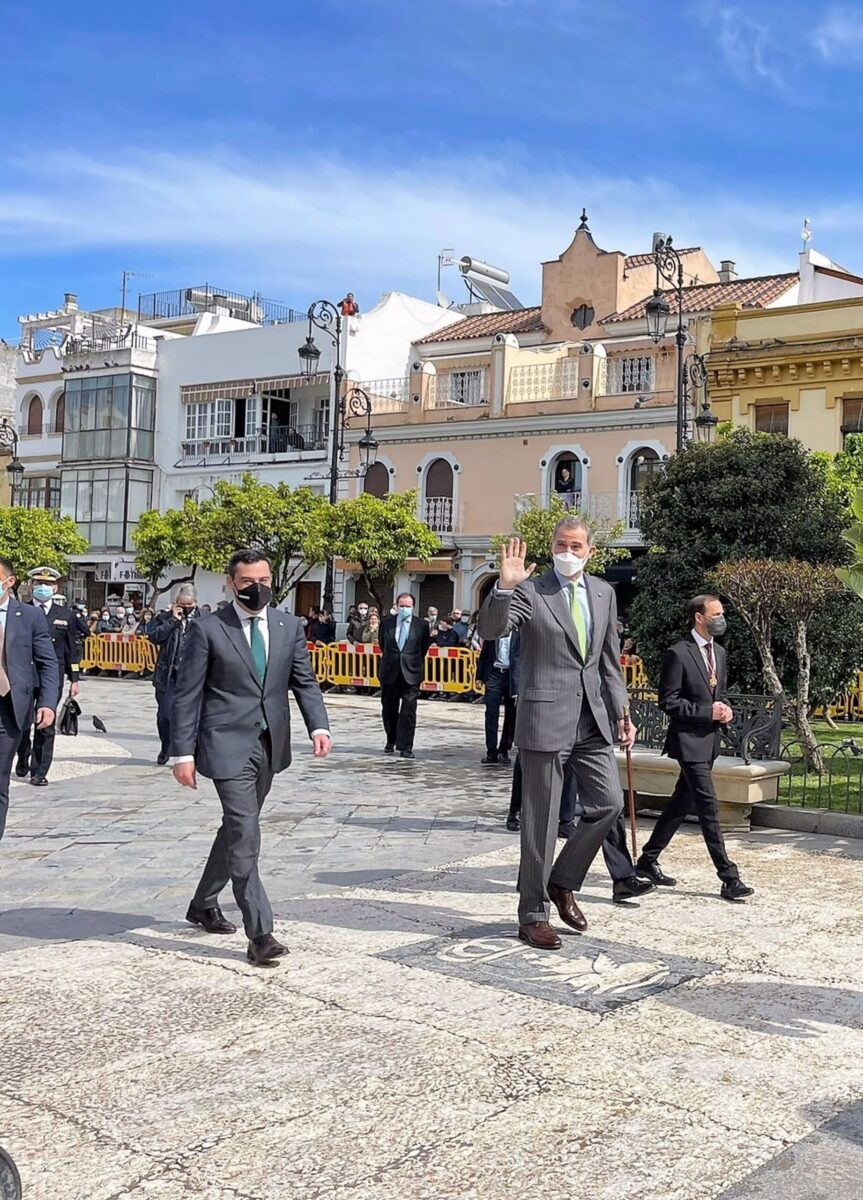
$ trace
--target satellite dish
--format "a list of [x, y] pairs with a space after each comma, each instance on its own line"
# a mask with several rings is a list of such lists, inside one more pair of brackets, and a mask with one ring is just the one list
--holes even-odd
[[452, 304], [444, 294], [439, 289], [436, 293], [436, 298], [438, 306], [447, 309], [451, 308]]

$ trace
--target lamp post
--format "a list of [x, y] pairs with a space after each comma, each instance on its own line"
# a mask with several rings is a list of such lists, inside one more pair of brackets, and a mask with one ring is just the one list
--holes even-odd
[[[341, 361], [342, 331], [342, 318], [339, 309], [329, 300], [317, 300], [308, 309], [309, 328], [305, 343], [298, 351], [305, 376], [315, 375], [322, 351], [316, 346], [312, 330], [315, 326], [332, 340], [335, 356], [333, 371], [334, 392], [330, 407], [330, 433], [331, 437], [329, 478], [329, 500], [334, 506], [337, 502], [339, 478], [364, 475], [376, 459], [378, 444], [374, 438], [371, 425], [372, 403], [367, 393], [357, 385], [352, 385], [346, 394], [342, 396], [342, 385], [345, 374]], [[351, 416], [361, 416], [366, 418], [366, 429], [358, 444], [363, 464], [357, 472], [344, 472], [339, 469], [345, 455], [345, 435]], [[334, 560], [332, 556], [327, 559], [324, 590], [324, 607], [332, 613], [334, 601]]]
[[16, 488], [19, 484], [25, 471], [23, 463], [19, 460], [17, 452], [18, 446], [18, 437], [17, 430], [4, 417], [0, 425], [0, 449], [11, 452], [12, 458], [6, 469], [10, 480], [10, 506], [14, 506]]

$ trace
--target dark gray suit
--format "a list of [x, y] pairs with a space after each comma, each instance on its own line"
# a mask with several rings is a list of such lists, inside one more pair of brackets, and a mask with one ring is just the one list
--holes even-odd
[[[514, 629], [520, 630], [520, 662], [515, 734], [524, 780], [524, 799], [522, 807], [519, 922], [525, 924], [549, 919], [548, 883], [573, 892], [580, 889], [590, 865], [622, 808], [622, 794], [613, 752], [612, 722], [621, 719], [627, 707], [627, 695], [620, 667], [616, 601], [610, 585], [585, 575], [591, 622], [590, 645], [584, 661], [578, 650], [576, 630], [567, 593], [553, 570], [536, 580], [529, 580], [510, 594], [491, 591], [479, 615], [480, 636], [495, 639]], [[583, 815], [577, 829], [553, 864], [564, 771], [568, 764], [576, 776]]]
[[308, 731], [330, 729], [325, 707], [310, 661], [302, 625], [297, 617], [271, 608], [265, 609], [269, 639], [266, 672], [262, 686], [239, 616], [232, 605], [190, 625], [177, 678], [172, 724], [172, 753], [175, 757], [194, 756], [198, 772], [213, 779], [223, 808], [223, 819], [192, 903], [196, 909], [212, 908], [230, 878], [249, 938], [272, 932], [272, 911], [259, 876], [260, 829], [259, 814], [274, 777], [291, 763], [289, 691], [295, 696]]
[[9, 785], [12, 763], [24, 730], [33, 719], [34, 691], [40, 696], [45, 707], [54, 707], [61, 688], [59, 666], [46, 617], [41, 609], [20, 602], [9, 595], [3, 642], [3, 664], [12, 690], [0, 700], [0, 839], [4, 832], [8, 808]]

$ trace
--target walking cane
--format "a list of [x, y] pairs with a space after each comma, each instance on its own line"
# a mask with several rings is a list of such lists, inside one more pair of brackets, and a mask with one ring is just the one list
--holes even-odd
[[[630, 825], [633, 863], [638, 860], [636, 825], [635, 797], [633, 779], [633, 771], [631, 750], [628, 744], [625, 749], [627, 777], [627, 802]], [[628, 709], [624, 715], [624, 727], [627, 738], [631, 727]]]

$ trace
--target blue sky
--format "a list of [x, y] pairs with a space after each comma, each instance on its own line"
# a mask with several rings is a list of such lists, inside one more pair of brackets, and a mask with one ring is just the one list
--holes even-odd
[[[678, 245], [703, 244], [715, 260], [732, 257], [745, 274], [795, 269], [802, 217], [811, 217], [815, 247], [853, 269], [863, 270], [860, 133], [863, 102], [863, 3], [723, 2], [716, 0], [344, 0], [181, 3], [155, 0], [140, 6], [69, 5], [43, 0], [38, 5], [0, 4], [2, 155], [0, 162], [0, 336], [14, 337], [17, 314], [57, 306], [68, 289], [88, 308], [118, 303], [122, 268], [138, 271], [129, 294], [204, 283], [260, 293], [305, 308], [311, 299], [354, 291], [366, 309], [388, 288], [434, 298], [436, 253], [445, 246], [510, 268], [513, 288], [526, 304], [538, 299], [541, 261], [565, 249], [585, 204], [596, 241], [607, 249], [645, 250], [654, 229], [672, 233]], [[460, 299], [460, 284], [450, 272], [444, 289]]]

